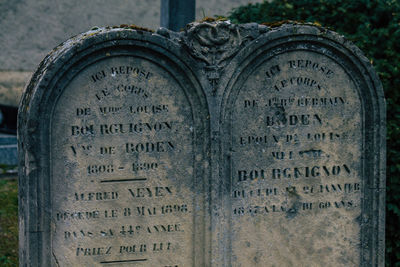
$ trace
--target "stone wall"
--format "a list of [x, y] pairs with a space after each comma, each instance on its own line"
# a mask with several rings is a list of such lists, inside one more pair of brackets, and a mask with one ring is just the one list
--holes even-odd
[[[0, 54], [0, 105], [17, 106], [25, 83], [29, 80], [31, 73], [38, 65], [45, 56], [49, 52], [60, 43], [77, 34], [88, 30], [96, 26], [105, 26], [125, 24], [134, 24], [155, 29], [159, 27], [160, 19], [160, 0], [115, 0], [111, 1], [101, 0], [80, 1], [76, 0], [60, 0], [56, 1], [44, 0], [16, 0], [12, 1], [0, 1], [0, 37], [2, 50]], [[248, 0], [198, 0], [196, 4], [196, 19], [200, 19], [204, 16], [225, 15], [234, 7], [248, 3]]]

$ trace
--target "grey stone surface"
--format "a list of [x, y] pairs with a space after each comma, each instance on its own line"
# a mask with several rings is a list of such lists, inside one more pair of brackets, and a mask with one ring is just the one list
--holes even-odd
[[255, 24], [233, 25], [228, 22], [191, 23], [181, 34], [162, 28], [155, 33], [129, 28], [103, 28], [85, 33], [70, 39], [47, 56], [33, 76], [19, 108], [20, 263], [32, 266], [103, 266], [108, 264], [152, 266], [384, 266], [385, 160], [385, 105], [382, 87], [369, 62], [355, 46], [334, 32], [310, 25], [285, 25], [273, 29]]

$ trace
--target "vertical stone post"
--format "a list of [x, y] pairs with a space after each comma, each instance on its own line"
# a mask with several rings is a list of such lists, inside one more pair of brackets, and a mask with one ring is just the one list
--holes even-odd
[[169, 29], [174, 31], [178, 31], [184, 27], [187, 24], [195, 20], [195, 6], [196, 8], [195, 0], [187, 0], [183, 1], [177, 0], [161, 0], [161, 20], [160, 22], [161, 26]]

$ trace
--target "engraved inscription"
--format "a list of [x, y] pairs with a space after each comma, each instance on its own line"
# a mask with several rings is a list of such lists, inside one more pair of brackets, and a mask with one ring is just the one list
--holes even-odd
[[237, 25], [221, 20], [190, 23], [183, 31], [174, 32], [161, 28], [154, 33], [139, 27], [110, 27], [95, 29], [72, 38], [55, 49], [42, 61], [27, 87], [20, 105], [18, 118], [20, 266], [149, 266], [154, 267], [213, 266], [245, 267], [253, 266], [384, 266], [385, 178], [385, 102], [381, 84], [371, 65], [357, 48], [340, 35], [320, 27], [288, 22], [276, 27], [252, 23]]
[[361, 213], [361, 110], [356, 89], [352, 79], [337, 62], [327, 57], [313, 52], [295, 51], [276, 55], [259, 66], [243, 84], [232, 108], [232, 124], [231, 189], [231, 231], [232, 249], [231, 266], [306, 266], [313, 262], [326, 266], [358, 265], [360, 252], [360, 228], [358, 220]]
[[51, 140], [52, 166], [52, 239], [53, 255], [61, 266], [103, 266], [107, 265], [130, 266], [136, 264], [142, 266], [191, 266], [193, 261], [194, 231], [193, 219], [195, 215], [193, 185], [194, 179], [192, 110], [183, 90], [170, 74], [150, 61], [133, 57], [105, 59], [84, 69], [74, 78], [61, 95], [53, 115]]

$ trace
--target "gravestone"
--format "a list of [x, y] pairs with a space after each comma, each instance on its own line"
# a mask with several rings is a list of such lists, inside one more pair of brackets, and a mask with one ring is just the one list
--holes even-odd
[[369, 62], [355, 46], [338, 34], [316, 26], [287, 24], [274, 28], [256, 24], [233, 25], [228, 21], [190, 23], [183, 32], [178, 33], [161, 28], [155, 33], [137, 28], [102, 28], [79, 35], [62, 44], [44, 59], [27, 88], [19, 109], [20, 259], [22, 266], [275, 266], [384, 266], [385, 154], [385, 107], [382, 87]]

